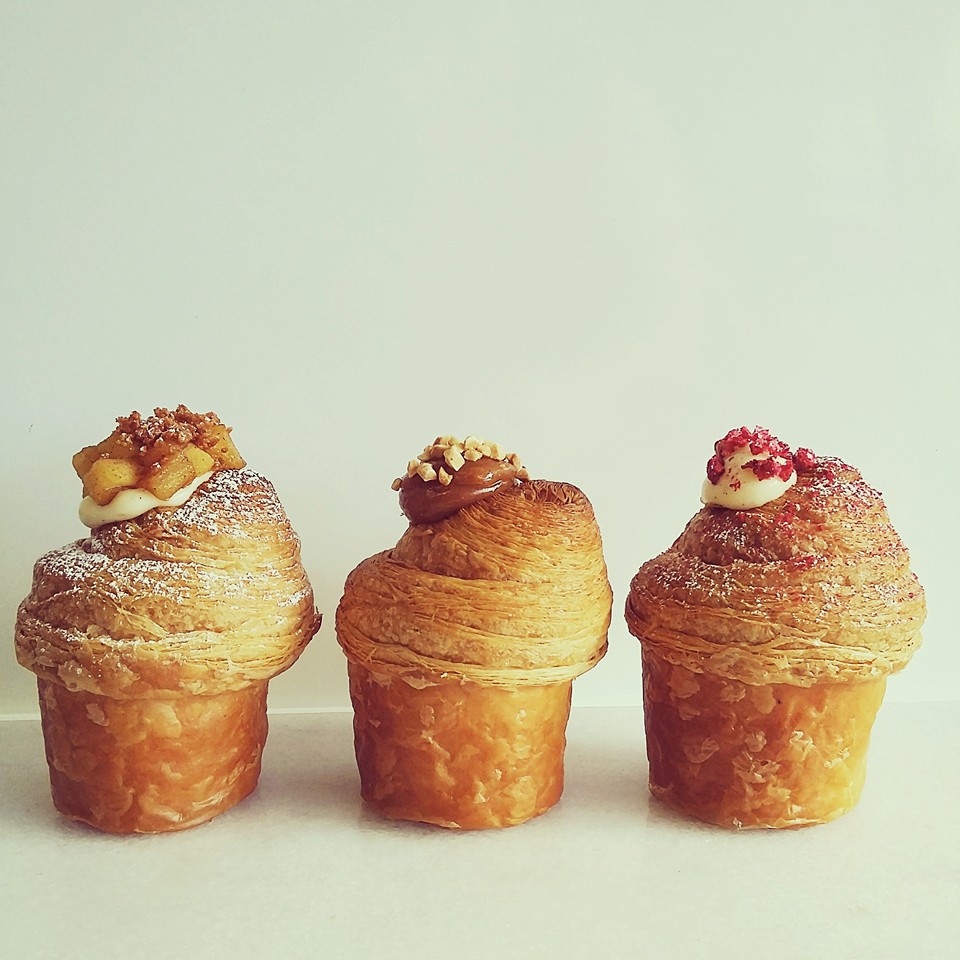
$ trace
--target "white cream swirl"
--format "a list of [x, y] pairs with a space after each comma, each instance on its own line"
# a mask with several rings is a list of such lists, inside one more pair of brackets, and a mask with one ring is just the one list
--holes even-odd
[[701, 502], [707, 505], [714, 505], [736, 510], [745, 510], [761, 506], [780, 497], [797, 482], [796, 471], [791, 469], [787, 480], [775, 475], [762, 478], [746, 465], [755, 461], [772, 459], [778, 464], [787, 464], [787, 457], [773, 456], [766, 450], [754, 453], [748, 444], [723, 457], [723, 472], [715, 483], [708, 478], [704, 480], [701, 495]]

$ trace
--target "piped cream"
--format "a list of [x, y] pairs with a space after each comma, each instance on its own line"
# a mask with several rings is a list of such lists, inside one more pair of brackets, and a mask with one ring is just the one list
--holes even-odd
[[111, 501], [104, 505], [99, 505], [89, 496], [82, 498], [79, 509], [79, 517], [82, 523], [92, 529], [114, 522], [136, 518], [151, 509], [159, 507], [174, 508], [183, 505], [203, 483], [213, 475], [213, 470], [200, 476], [179, 490], [166, 500], [161, 500], [149, 492], [140, 488], [125, 489], [117, 493]]
[[707, 462], [707, 479], [702, 483], [701, 500], [705, 505], [737, 510], [744, 510], [762, 506], [780, 497], [796, 483], [797, 475], [792, 454], [788, 446], [759, 426], [752, 430], [743, 427], [732, 430], [715, 444], [715, 455]]

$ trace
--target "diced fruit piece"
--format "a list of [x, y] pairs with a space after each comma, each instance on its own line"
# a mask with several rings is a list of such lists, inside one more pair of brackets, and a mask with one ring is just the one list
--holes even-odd
[[198, 415], [179, 405], [174, 412], [158, 407], [152, 417], [142, 418], [137, 412], [117, 419], [117, 429], [97, 445], [83, 448], [73, 458], [74, 468], [84, 481], [84, 492], [101, 504], [109, 502], [117, 491], [126, 487], [140, 487], [164, 501], [200, 476], [220, 468], [239, 469], [246, 463], [234, 445], [228, 429], [213, 413]]
[[197, 439], [198, 445], [205, 450], [222, 466], [231, 469], [239, 469], [246, 465], [246, 461], [241, 457], [230, 436], [229, 429], [221, 424], [204, 424]]
[[198, 476], [189, 458], [181, 451], [158, 464], [148, 470], [139, 485], [150, 492], [160, 500], [167, 500], [179, 490], [193, 481]]
[[246, 466], [246, 461], [240, 454], [228, 435], [221, 449], [221, 454], [220, 458], [222, 466], [231, 469], [239, 469]]
[[143, 449], [139, 455], [142, 463], [147, 467], [151, 467], [156, 464], [161, 464], [171, 457], [181, 453], [184, 447], [184, 441], [178, 438], [159, 437], [151, 444]]
[[194, 469], [197, 477], [212, 470], [215, 463], [214, 459], [210, 454], [191, 443], [186, 446], [183, 451], [184, 455], [189, 459]]
[[132, 460], [102, 458], [93, 461], [83, 478], [84, 493], [92, 498], [98, 505], [108, 504], [120, 490], [138, 486], [139, 472], [137, 465]]
[[115, 429], [108, 437], [97, 445], [100, 456], [121, 460], [136, 459], [136, 448], [131, 437]]
[[100, 457], [99, 445], [85, 446], [72, 457], [72, 464], [78, 476], [82, 479], [88, 471], [93, 463]]

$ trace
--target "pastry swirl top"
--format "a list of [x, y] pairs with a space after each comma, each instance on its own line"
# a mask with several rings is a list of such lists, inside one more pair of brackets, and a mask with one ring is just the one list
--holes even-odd
[[176, 509], [153, 509], [138, 518], [100, 526], [89, 537], [45, 554], [35, 565], [32, 591], [19, 608], [16, 627], [16, 646], [19, 662], [39, 675], [77, 689], [112, 697], [170, 697], [221, 692], [271, 677], [292, 665], [319, 626], [312, 590], [300, 561], [299, 542], [269, 481], [250, 469], [217, 471], [186, 504]]
[[458, 676], [493, 685], [539, 685], [569, 680], [591, 668], [604, 654], [610, 617], [611, 594], [598, 530], [591, 505], [580, 490], [567, 484], [536, 480], [503, 489], [431, 525], [411, 524], [396, 546], [364, 561], [349, 575], [337, 613], [337, 637], [349, 659], [375, 669], [414, 677], [429, 673]]
[[919, 645], [925, 610], [924, 592], [909, 566], [909, 555], [890, 522], [881, 495], [865, 483], [857, 470], [835, 459], [819, 457], [798, 475], [795, 485], [769, 504], [745, 511], [709, 505], [696, 514], [670, 549], [642, 566], [632, 582], [625, 609], [629, 630], [664, 658], [696, 672], [709, 672], [753, 684], [781, 682], [807, 686], [821, 680], [847, 680], [880, 676], [903, 668]]

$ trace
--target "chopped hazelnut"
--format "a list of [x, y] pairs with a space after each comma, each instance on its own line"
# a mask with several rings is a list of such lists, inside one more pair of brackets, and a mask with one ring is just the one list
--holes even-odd
[[442, 435], [437, 437], [433, 443], [425, 446], [419, 458], [412, 460], [408, 463], [406, 476], [410, 477], [417, 475], [426, 482], [437, 480], [444, 486], [448, 486], [453, 480], [455, 475], [467, 461], [475, 462], [483, 458], [488, 458], [508, 462], [518, 471], [519, 479], [529, 479], [529, 475], [523, 469], [519, 454], [506, 452], [499, 444], [490, 442], [473, 435], [468, 436], [462, 441], [451, 435]]
[[451, 446], [443, 454], [444, 459], [448, 466], [455, 472], [461, 468], [464, 464], [465, 460], [458, 446]]
[[391, 485], [391, 489], [394, 491], [399, 491], [402, 483], [402, 478], [395, 478]]

